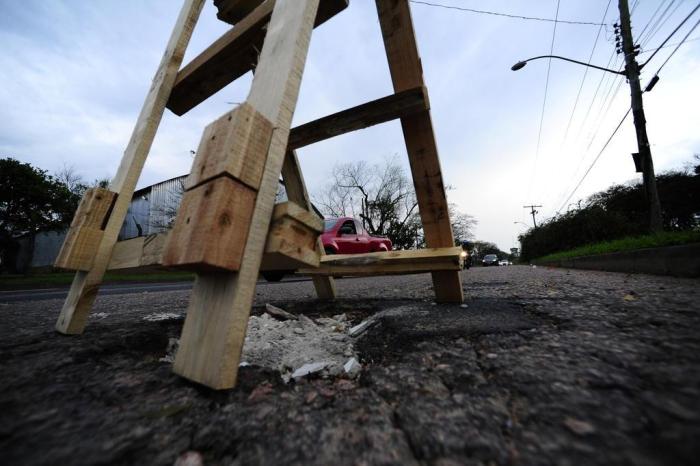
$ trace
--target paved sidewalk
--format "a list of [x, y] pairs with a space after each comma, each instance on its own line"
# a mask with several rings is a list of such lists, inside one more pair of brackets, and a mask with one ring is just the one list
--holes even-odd
[[[100, 296], [85, 335], [78, 337], [61, 336], [52, 331], [61, 300], [0, 303], [0, 445], [4, 464], [172, 464], [186, 451], [210, 464], [693, 464], [700, 452], [700, 280], [515, 266], [471, 269], [462, 273], [469, 307], [434, 305], [429, 275], [338, 280], [340, 301], [326, 305], [314, 300], [310, 282], [258, 285], [257, 306], [270, 302], [293, 313], [303, 313], [313, 319], [345, 312], [354, 324], [381, 310], [394, 309], [357, 341], [363, 367], [359, 380], [336, 378], [306, 380], [284, 384], [277, 373], [257, 367], [242, 367], [238, 389], [217, 393], [177, 378], [163, 358], [170, 339], [179, 335], [189, 290]], [[160, 321], [143, 320], [151, 314], [173, 314]]]

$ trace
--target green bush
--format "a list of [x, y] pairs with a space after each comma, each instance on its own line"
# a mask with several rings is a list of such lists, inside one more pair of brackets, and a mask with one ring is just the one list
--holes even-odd
[[[649, 213], [643, 185], [640, 183], [632, 185], [615, 185], [588, 198], [585, 207], [556, 216], [544, 222], [536, 229], [532, 229], [519, 237], [522, 248], [521, 259], [527, 261], [558, 252], [573, 249], [581, 246], [633, 236], [639, 236], [648, 233]], [[657, 176], [657, 185], [661, 202], [664, 231], [686, 231], [699, 228], [698, 217], [700, 213], [700, 164], [690, 173], [674, 171]]]

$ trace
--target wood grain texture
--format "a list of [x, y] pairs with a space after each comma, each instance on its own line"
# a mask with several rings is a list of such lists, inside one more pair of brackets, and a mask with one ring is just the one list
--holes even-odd
[[[449, 217], [448, 207], [436, 143], [429, 110], [401, 118], [402, 128], [407, 149], [412, 176], [427, 245], [432, 248], [454, 246], [454, 239]], [[390, 71], [395, 92], [399, 92], [415, 87], [424, 86], [423, 72], [415, 37], [409, 4], [408, 0], [376, 0], [377, 9]], [[463, 296], [460, 275], [456, 272], [435, 272], [432, 276], [437, 302], [463, 302]]]
[[407, 90], [351, 108], [296, 127], [291, 130], [289, 141], [289, 149], [295, 149], [350, 132], [355, 131], [403, 117], [409, 116], [418, 112], [428, 110], [429, 104], [425, 88], [421, 86]]
[[159, 125], [193, 30], [202, 8], [204, 0], [185, 0], [174, 27], [163, 57], [153, 80], [117, 172], [108, 189], [118, 195], [90, 271], [81, 271], [77, 272], [56, 324], [57, 331], [67, 334], [78, 334], [83, 332], [93, 303], [96, 296], [105, 271], [132, 198], [134, 190]]
[[317, 267], [319, 263], [319, 255], [316, 250], [316, 242], [323, 229], [323, 221], [314, 213], [309, 211], [292, 201], [276, 205], [274, 209], [270, 229], [268, 234], [261, 266], [261, 270], [293, 270], [303, 267]]
[[[305, 184], [296, 152], [292, 150], [287, 150], [282, 168], [282, 174], [288, 199], [293, 202], [306, 207], [309, 211], [313, 210], [311, 202]], [[334, 279], [329, 276], [313, 276], [312, 278], [317, 297], [324, 300], [333, 300], [336, 296], [336, 291]], [[320, 235], [316, 243], [316, 251], [319, 259], [325, 254]]]
[[235, 109], [225, 114], [209, 125], [205, 129], [194, 160], [190, 175], [187, 179], [186, 189], [190, 189], [216, 177], [224, 175], [231, 176], [255, 190], [258, 188], [264, 167], [263, 162], [271, 140], [273, 127], [272, 123], [255, 111], [250, 105], [244, 103]]
[[[182, 115], [249, 71], [254, 70], [257, 65], [269, 21], [275, 4], [275, 0], [266, 0], [239, 21], [235, 21], [236, 26], [224, 34], [183, 68], [179, 73], [167, 106], [175, 114]], [[346, 8], [348, 4], [348, 0], [323, 0], [314, 24], [318, 26]]]
[[324, 256], [318, 268], [298, 270], [300, 274], [317, 275], [367, 276], [380, 275], [411, 274], [439, 271], [458, 271], [462, 269], [461, 247], [451, 247], [449, 248], [436, 248], [417, 250], [391, 251], [360, 254], [332, 255]]
[[103, 188], [89, 188], [84, 194], [73, 218], [65, 239], [56, 259], [54, 266], [58, 268], [86, 271], [91, 268], [98, 250], [100, 242], [103, 236], [107, 218], [117, 197], [116, 193]]
[[221, 270], [235, 271], [239, 269], [243, 256], [243, 250], [247, 238], [257, 192], [235, 179], [223, 176], [214, 179], [185, 192], [163, 254], [162, 264], [167, 267], [178, 267], [196, 271]]
[[175, 372], [189, 379], [216, 389], [229, 388], [235, 386], [240, 357], [271, 217], [286, 149], [291, 121], [296, 104], [314, 20], [319, 0], [277, 0], [251, 90], [247, 102], [274, 124], [275, 128], [265, 163], [265, 168], [256, 201], [248, 237], [245, 245], [242, 264], [238, 272], [197, 274], [174, 365]]

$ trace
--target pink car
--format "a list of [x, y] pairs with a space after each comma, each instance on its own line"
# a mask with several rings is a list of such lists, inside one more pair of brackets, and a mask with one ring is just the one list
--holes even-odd
[[386, 237], [379, 237], [369, 235], [360, 222], [350, 217], [343, 217], [339, 218], [328, 218], [324, 220], [324, 231], [321, 237], [326, 254], [348, 254], [365, 253], [392, 250], [392, 245], [391, 240]]

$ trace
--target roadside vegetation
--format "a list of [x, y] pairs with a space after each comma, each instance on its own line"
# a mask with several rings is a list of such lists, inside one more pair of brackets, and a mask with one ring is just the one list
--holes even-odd
[[700, 242], [700, 230], [693, 231], [664, 232], [659, 234], [630, 237], [587, 245], [570, 250], [547, 255], [537, 259], [542, 262], [568, 259], [592, 255], [635, 250], [640, 249], [668, 246]]
[[522, 247], [522, 261], [530, 261], [537, 258], [551, 257], [556, 254], [585, 255], [600, 252], [611, 252], [611, 248], [626, 248], [620, 250], [676, 244], [696, 241], [700, 225], [700, 156], [695, 155], [694, 166], [681, 171], [666, 172], [657, 176], [657, 183], [662, 210], [664, 233], [659, 235], [648, 235], [649, 215], [643, 185], [639, 183], [612, 186], [606, 190], [590, 196], [583, 205], [547, 220], [519, 237]]

